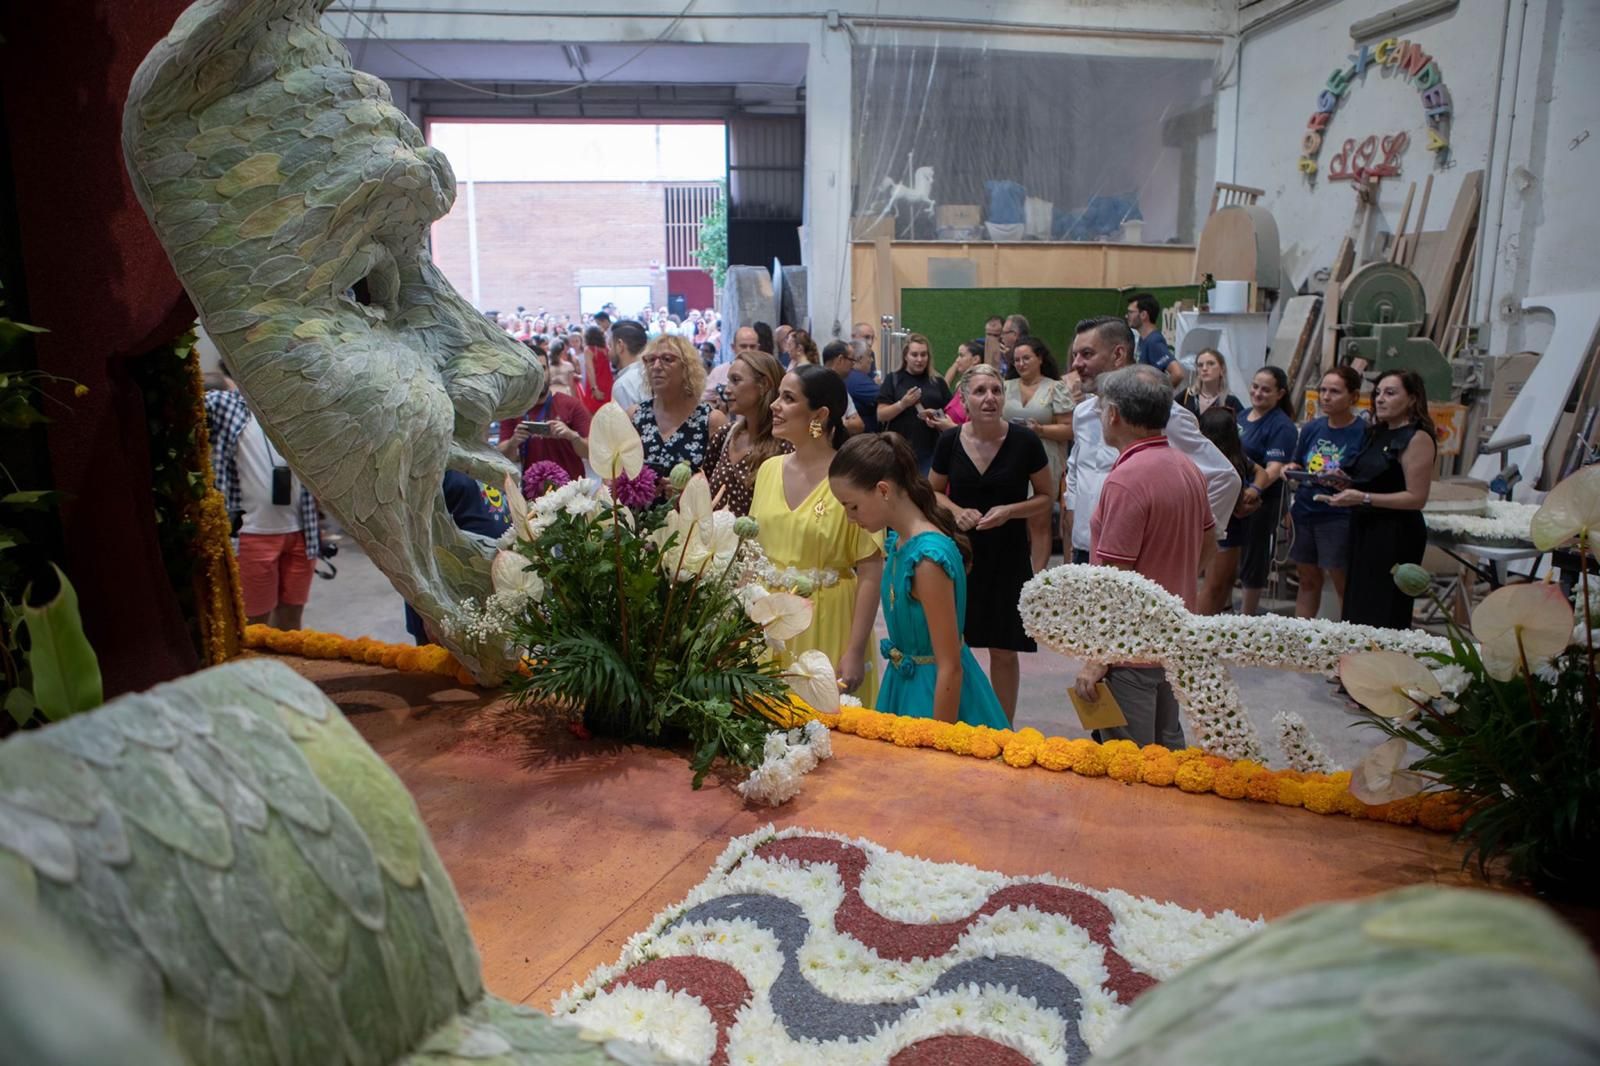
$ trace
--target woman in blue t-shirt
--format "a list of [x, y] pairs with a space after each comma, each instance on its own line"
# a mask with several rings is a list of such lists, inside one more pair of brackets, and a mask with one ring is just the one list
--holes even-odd
[[1342, 600], [1349, 552], [1350, 511], [1317, 501], [1316, 496], [1338, 491], [1348, 484], [1346, 469], [1361, 451], [1367, 432], [1367, 424], [1357, 417], [1353, 408], [1360, 391], [1361, 376], [1349, 365], [1334, 368], [1323, 376], [1319, 390], [1319, 416], [1301, 428], [1291, 468], [1304, 471], [1312, 477], [1299, 483], [1291, 508], [1295, 533], [1289, 557], [1298, 568], [1297, 617], [1314, 617], [1319, 613], [1325, 574]]
[[1265, 587], [1272, 554], [1273, 537], [1280, 517], [1283, 471], [1294, 456], [1297, 439], [1286, 373], [1280, 367], [1266, 366], [1255, 372], [1250, 389], [1251, 408], [1239, 416], [1238, 425], [1245, 454], [1257, 467], [1253, 481], [1244, 486], [1243, 495], [1259, 500], [1259, 507], [1249, 516], [1240, 556], [1240, 578], [1243, 614], [1258, 614], [1261, 592]]

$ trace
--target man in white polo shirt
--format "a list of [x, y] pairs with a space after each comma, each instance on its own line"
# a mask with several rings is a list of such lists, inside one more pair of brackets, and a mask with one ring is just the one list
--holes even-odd
[[[1088, 396], [1073, 411], [1074, 442], [1068, 460], [1062, 504], [1063, 542], [1070, 542], [1070, 561], [1087, 564], [1091, 545], [1091, 521], [1103, 483], [1118, 459], [1118, 449], [1105, 442], [1096, 383], [1101, 374], [1133, 363], [1136, 341], [1125, 319], [1113, 316], [1103, 316], [1079, 321], [1073, 343], [1071, 364]], [[1242, 486], [1238, 473], [1217, 448], [1200, 433], [1195, 415], [1174, 402], [1165, 432], [1172, 448], [1190, 458], [1205, 480], [1208, 500], [1215, 522], [1215, 535], [1223, 536]]]

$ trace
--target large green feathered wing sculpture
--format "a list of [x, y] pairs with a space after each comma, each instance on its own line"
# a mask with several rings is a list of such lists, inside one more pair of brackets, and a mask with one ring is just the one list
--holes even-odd
[[504, 648], [480, 646], [443, 623], [462, 598], [487, 596], [494, 543], [455, 528], [440, 491], [447, 466], [497, 486], [514, 468], [486, 443], [490, 421], [524, 413], [541, 390], [542, 373], [532, 352], [509, 338], [455, 292], [428, 257], [428, 226], [449, 211], [456, 191], [450, 165], [394, 105], [382, 80], [352, 69], [347, 51], [319, 27], [328, 0], [201, 0], [189, 8], [136, 72], [124, 113], [123, 150], [135, 190], [201, 318], [267, 435], [306, 484], [460, 659], [484, 681], [499, 680], [508, 664]]
[[[279, 662], [254, 660], [218, 667], [0, 744], [0, 893], [43, 912], [85, 945], [129, 995], [134, 1012], [164, 1034], [189, 1063], [276, 1066], [339, 1064], [596, 1064], [614, 1061], [611, 1053], [535, 1012], [486, 995], [465, 915], [406, 789], [320, 691]], [[610, 1050], [644, 1062], [638, 1050], [615, 1046]], [[0, 1031], [0, 1046], [16, 1046]]]

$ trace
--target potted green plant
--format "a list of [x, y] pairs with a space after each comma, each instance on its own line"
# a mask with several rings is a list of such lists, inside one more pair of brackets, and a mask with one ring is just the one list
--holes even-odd
[[[1471, 614], [1471, 630], [1449, 623], [1450, 654], [1367, 652], [1345, 656], [1338, 671], [1346, 688], [1388, 738], [1369, 753], [1352, 773], [1351, 792], [1369, 804], [1396, 802], [1425, 791], [1446, 789], [1459, 795], [1465, 817], [1459, 836], [1486, 876], [1491, 863], [1502, 861], [1512, 876], [1555, 898], [1592, 897], [1600, 867], [1600, 689], [1595, 666], [1595, 627], [1600, 627], [1600, 581], [1589, 575], [1593, 536], [1600, 530], [1600, 467], [1590, 467], [1566, 479], [1549, 494], [1530, 527], [1535, 544], [1545, 551], [1574, 541], [1582, 564], [1572, 596], [1550, 580], [1505, 586], [1488, 595]], [[1427, 591], [1428, 576], [1419, 566], [1395, 567], [1396, 585], [1412, 596]]]

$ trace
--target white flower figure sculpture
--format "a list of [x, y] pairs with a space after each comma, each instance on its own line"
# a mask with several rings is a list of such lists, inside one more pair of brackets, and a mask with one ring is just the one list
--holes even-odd
[[1138, 573], [1105, 567], [1063, 565], [1036, 574], [1024, 587], [1019, 605], [1025, 628], [1034, 639], [1061, 653], [1103, 663], [1136, 662], [1163, 667], [1187, 718], [1191, 738], [1204, 750], [1224, 757], [1263, 760], [1264, 753], [1258, 733], [1243, 708], [1228, 665], [1273, 667], [1305, 672], [1333, 671], [1342, 655], [1358, 650], [1383, 649], [1414, 655], [1428, 651], [1449, 653], [1448, 641], [1424, 632], [1387, 630], [1355, 624], [1271, 616], [1196, 616], [1189, 613], [1180, 599]]

